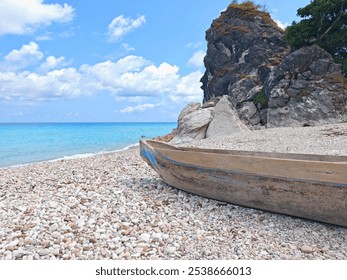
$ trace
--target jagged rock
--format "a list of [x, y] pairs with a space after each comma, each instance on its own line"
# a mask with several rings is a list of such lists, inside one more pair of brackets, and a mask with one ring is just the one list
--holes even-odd
[[215, 108], [206, 108], [204, 109], [197, 110], [185, 115], [178, 123], [177, 133], [170, 142], [172, 144], [178, 144], [189, 141], [196, 140], [205, 139], [206, 135], [207, 128], [210, 123], [212, 119], [212, 112]]
[[200, 109], [201, 105], [201, 104], [196, 102], [192, 102], [188, 104], [181, 112], [178, 118], [178, 122], [179, 122], [187, 115], [188, 115], [193, 112], [199, 109]]
[[239, 81], [229, 86], [228, 90], [228, 94], [232, 97], [231, 100], [234, 106], [237, 107], [241, 106], [242, 103], [252, 99], [258, 92], [262, 90], [262, 86], [258, 86], [256, 82], [256, 78], [247, 78]]
[[229, 135], [240, 132], [249, 130], [240, 120], [238, 116], [237, 112], [233, 107], [233, 106], [229, 100], [228, 96], [224, 95], [220, 100], [216, 106], [213, 112], [213, 118], [207, 130], [206, 134], [206, 138], [210, 138], [212, 137]]
[[222, 97], [217, 97], [213, 98], [207, 102], [206, 102], [200, 107], [203, 108], [215, 107], [221, 98]]
[[265, 94], [269, 98], [267, 114], [267, 127], [290, 126], [319, 125], [328, 123], [347, 122], [347, 85], [345, 82], [339, 65], [335, 63], [329, 53], [315, 45], [299, 49], [286, 56], [278, 67], [269, 75], [265, 84]]
[[256, 125], [260, 123], [261, 120], [260, 115], [256, 107], [253, 102], [245, 102], [241, 105], [243, 106], [238, 110], [238, 114], [239, 114], [241, 120], [246, 124]]
[[[238, 85], [232, 86], [241, 81], [245, 93], [249, 93], [252, 88], [263, 84], [269, 71], [280, 62], [281, 58], [287, 53], [288, 47], [282, 38], [284, 33], [271, 18], [268, 13], [260, 11], [250, 2], [240, 4], [232, 4], [213, 22], [211, 26], [206, 32], [206, 38], [208, 46], [207, 50], [207, 54], [204, 60], [206, 71], [201, 80], [204, 93], [204, 101], [207, 102], [212, 98], [218, 96], [222, 96], [227, 94], [232, 97], [238, 93]], [[239, 98], [238, 102], [243, 102], [245, 98]], [[247, 95], [248, 100], [253, 96]], [[260, 71], [258, 67], [262, 67]]]

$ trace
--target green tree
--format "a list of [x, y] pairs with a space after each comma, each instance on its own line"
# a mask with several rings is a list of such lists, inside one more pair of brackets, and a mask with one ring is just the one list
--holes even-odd
[[347, 0], [313, 0], [310, 4], [297, 10], [297, 15], [304, 19], [299, 22], [293, 22], [292, 25], [287, 28], [285, 38], [287, 42], [292, 48], [297, 49], [304, 46], [308, 46], [314, 44], [318, 45], [330, 53], [338, 63], [342, 64], [342, 69], [344, 73], [345, 77], [347, 77]]

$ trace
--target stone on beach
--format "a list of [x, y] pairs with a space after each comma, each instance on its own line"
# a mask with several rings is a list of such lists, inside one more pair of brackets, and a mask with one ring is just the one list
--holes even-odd
[[[347, 258], [347, 228], [340, 227], [223, 203], [181, 191], [165, 184], [158, 176], [140, 157], [138, 149], [124, 152], [105, 154], [83, 159], [75, 159], [53, 162], [45, 162], [0, 169], [0, 259], [76, 259], [81, 260], [104, 259], [142, 259], [146, 260], [163, 259], [329, 259], [343, 260]], [[272, 129], [237, 133], [230, 136], [223, 136], [191, 142], [184, 144], [197, 147], [273, 151], [284, 152], [347, 155], [347, 124], [316, 127]]]
[[237, 111], [233, 107], [227, 96], [223, 96], [220, 100], [215, 107], [213, 111], [213, 118], [211, 122], [208, 127], [206, 134], [206, 138], [221, 136], [230, 135], [240, 132], [245, 131], [249, 131], [249, 130], [244, 123], [242, 123], [238, 116]]

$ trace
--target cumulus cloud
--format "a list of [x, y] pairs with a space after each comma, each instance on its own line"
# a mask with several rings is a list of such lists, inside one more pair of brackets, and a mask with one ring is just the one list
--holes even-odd
[[18, 73], [10, 72], [0, 72], [0, 82], [1, 86], [0, 93], [0, 98], [7, 100], [18, 100], [28, 102], [38, 102], [48, 100], [52, 100], [64, 97], [71, 98], [79, 96], [83, 93], [83, 85], [81, 82], [81, 75], [73, 68], [64, 68], [66, 69], [54, 70], [44, 75], [27, 71]]
[[191, 73], [181, 78], [180, 79], [176, 86], [176, 88], [175, 92], [181, 95], [200, 95], [201, 93], [200, 82], [199, 82], [201, 78], [204, 74], [199, 71], [198, 71]]
[[195, 52], [192, 57], [188, 60], [188, 65], [195, 67], [203, 67], [204, 65], [204, 58], [207, 52], [200, 50], [196, 52]]
[[126, 34], [131, 32], [138, 28], [146, 22], [144, 14], [135, 19], [133, 19], [129, 17], [124, 17], [124, 15], [120, 15], [112, 20], [108, 27], [108, 33], [110, 42], [111, 41], [115, 41], [121, 38]]
[[152, 109], [159, 106], [159, 104], [151, 104], [145, 103], [147, 104], [142, 104], [135, 106], [130, 106], [125, 108], [120, 111], [122, 113], [128, 113], [139, 112], [143, 112], [147, 110]]
[[33, 57], [39, 60], [42, 59], [43, 55], [43, 54], [40, 50], [39, 52], [39, 47], [37, 43], [33, 42], [28, 43], [30, 44], [24, 45], [18, 50], [12, 50], [9, 54], [5, 56], [5, 60], [8, 61], [13, 62], [17, 62], [23, 60], [27, 57]]
[[174, 89], [175, 85], [179, 79], [178, 73], [179, 69], [177, 66], [173, 66], [165, 62], [158, 66], [150, 65], [144, 68], [137, 72], [128, 72], [121, 74], [115, 82], [114, 80], [114, 86], [119, 89], [123, 91], [129, 91], [135, 93], [140, 93], [145, 95], [152, 94], [156, 94], [170, 91]]
[[38, 27], [44, 25], [49, 25], [54, 22], [67, 22], [72, 21], [74, 9], [70, 5], [66, 4], [62, 5], [58, 4], [44, 4], [42, 0], [0, 0], [0, 35], [7, 34], [27, 34], [33, 32]]
[[8, 71], [14, 71], [25, 68], [26, 67], [32, 64], [36, 64], [37, 63], [42, 59], [44, 55], [39, 49], [39, 48], [38, 44], [34, 42], [30, 42], [29, 44], [23, 45], [19, 50], [15, 49], [5, 56], [3, 62], [0, 62], [0, 71], [1, 69], [5, 69]]
[[38, 69], [41, 72], [49, 72], [50, 70], [62, 68], [70, 64], [70, 61], [66, 61], [65, 57], [61, 57], [57, 58], [53, 56], [48, 56], [45, 61], [45, 62], [42, 63]]
[[276, 19], [274, 20], [277, 25], [282, 29], [284, 30], [290, 25], [287, 23], [283, 23], [279, 20]]
[[[62, 57], [44, 56], [36, 43], [32, 42], [18, 49], [11, 52], [0, 62], [0, 99], [7, 100], [17, 100], [29, 102], [36, 102], [61, 98], [72, 98], [84, 95], [96, 94], [100, 92], [107, 92], [113, 94], [116, 98], [125, 97], [134, 100], [138, 103], [151, 104], [155, 102], [142, 102], [143, 98], [148, 99], [153, 98], [161, 100], [167, 99], [174, 100], [201, 100], [200, 80], [202, 73], [197, 71], [184, 76], [180, 75], [178, 66], [164, 62], [159, 65], [155, 65], [151, 61], [139, 56], [130, 55], [115, 61], [108, 60], [91, 65], [87, 64], [77, 67], [67, 67], [71, 62]], [[125, 108], [123, 112], [133, 112], [150, 109], [149, 105], [142, 107]], [[20, 67], [15, 67], [19, 62], [23, 66], [34, 60], [38, 64], [34, 67], [26, 68]], [[6, 63], [8, 67], [1, 67]]]

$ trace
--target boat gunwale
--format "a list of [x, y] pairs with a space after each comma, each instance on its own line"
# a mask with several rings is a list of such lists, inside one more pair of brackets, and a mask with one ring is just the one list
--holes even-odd
[[139, 140], [141, 142], [155, 150], [175, 150], [179, 152], [194, 152], [204, 154], [211, 154], [228, 155], [232, 157], [252, 158], [257, 159], [269, 159], [283, 161], [292, 161], [304, 162], [334, 164], [343, 165], [347, 164], [347, 156], [331, 155], [310, 154], [290, 153], [266, 152], [238, 150], [209, 149], [200, 148], [184, 147], [176, 147], [172, 145], [158, 141], [152, 140]]
[[259, 176], [259, 177], [285, 181], [291, 180], [295, 180], [298, 182], [308, 182], [316, 184], [318, 183], [322, 183], [325, 185], [322, 187], [328, 186], [340, 188], [347, 188], [347, 183], [339, 183], [327, 181], [314, 180], [310, 179], [302, 178], [291, 178], [289, 177], [272, 175], [259, 173], [240, 170], [234, 169], [212, 168], [207, 166], [200, 166], [193, 164], [185, 163], [173, 160], [162, 154], [160, 154], [163, 160], [168, 161], [172, 164], [175, 165], [193, 169], [199, 169], [199, 173], [203, 172], [207, 174], [211, 171], [216, 172], [220, 172], [232, 174], [237, 174], [241, 175], [242, 174], [246, 176]]

